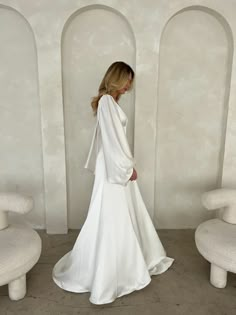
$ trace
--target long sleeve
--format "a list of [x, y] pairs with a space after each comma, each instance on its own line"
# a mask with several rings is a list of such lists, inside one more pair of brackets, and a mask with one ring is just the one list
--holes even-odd
[[98, 121], [100, 126], [101, 132], [102, 143], [104, 155], [107, 174], [107, 180], [111, 183], [125, 185], [127, 184], [133, 172], [134, 160], [131, 153], [124, 129], [119, 115], [117, 106], [119, 106], [110, 95], [103, 95], [99, 102], [98, 111]]
[[98, 146], [97, 141], [97, 136], [98, 122], [97, 122], [94, 129], [92, 140], [90, 147], [88, 156], [84, 167], [94, 173], [95, 173], [95, 169]]

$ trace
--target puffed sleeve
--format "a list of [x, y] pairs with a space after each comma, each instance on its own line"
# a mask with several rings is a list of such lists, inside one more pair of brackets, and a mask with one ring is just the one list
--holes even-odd
[[115, 184], [127, 185], [128, 182], [132, 174], [134, 165], [134, 160], [132, 156], [125, 132], [120, 119], [117, 106], [119, 106], [110, 95], [105, 95], [100, 99], [99, 103], [97, 115], [98, 115], [98, 122], [100, 126], [101, 132], [102, 143], [106, 168], [107, 174], [107, 178], [108, 182]]

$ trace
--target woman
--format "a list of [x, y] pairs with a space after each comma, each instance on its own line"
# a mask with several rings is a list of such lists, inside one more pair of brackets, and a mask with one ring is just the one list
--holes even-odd
[[58, 286], [65, 290], [78, 293], [91, 292], [90, 302], [96, 304], [103, 304], [112, 302], [117, 298], [143, 288], [151, 282], [151, 275], [156, 275], [165, 272], [173, 262], [172, 258], [167, 257], [143, 201], [136, 181], [137, 173], [134, 167], [135, 163], [128, 144], [126, 136], [127, 117], [118, 104], [119, 97], [131, 88], [134, 77], [134, 73], [131, 67], [123, 62], [115, 62], [108, 69], [100, 85], [98, 96], [93, 98], [92, 107], [94, 112], [97, 116], [97, 121], [89, 154], [85, 167], [95, 172], [95, 180], [87, 218], [71, 252], [62, 257], [55, 266], [53, 272], [53, 279]]

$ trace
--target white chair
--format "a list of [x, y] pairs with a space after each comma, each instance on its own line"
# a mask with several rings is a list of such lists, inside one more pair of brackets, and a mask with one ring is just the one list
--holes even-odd
[[23, 298], [26, 293], [26, 273], [35, 265], [39, 258], [41, 253], [41, 240], [38, 234], [31, 228], [23, 224], [14, 224], [8, 225], [7, 215], [8, 211], [24, 214], [30, 211], [33, 207], [33, 202], [32, 198], [13, 193], [0, 193], [0, 286], [8, 284], [8, 289], [10, 300], [18, 300]]
[[218, 288], [224, 288], [227, 283], [227, 272], [231, 272], [236, 273], [236, 190], [232, 189], [225, 189], [217, 189], [203, 194], [202, 199], [203, 205], [209, 210], [220, 209], [220, 218], [217, 218], [204, 222], [197, 227], [195, 234], [195, 240], [197, 248], [200, 253], [205, 259], [211, 263], [210, 280], [212, 285]]

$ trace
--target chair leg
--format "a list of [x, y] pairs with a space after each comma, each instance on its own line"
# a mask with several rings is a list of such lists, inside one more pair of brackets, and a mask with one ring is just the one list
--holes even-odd
[[217, 288], [225, 288], [227, 283], [227, 271], [223, 269], [212, 263], [211, 266], [210, 277], [210, 281], [213, 286]]
[[23, 299], [26, 293], [26, 274], [22, 275], [24, 276], [19, 277], [19, 278], [12, 281], [8, 284], [8, 288], [9, 296], [11, 300], [18, 300]]

